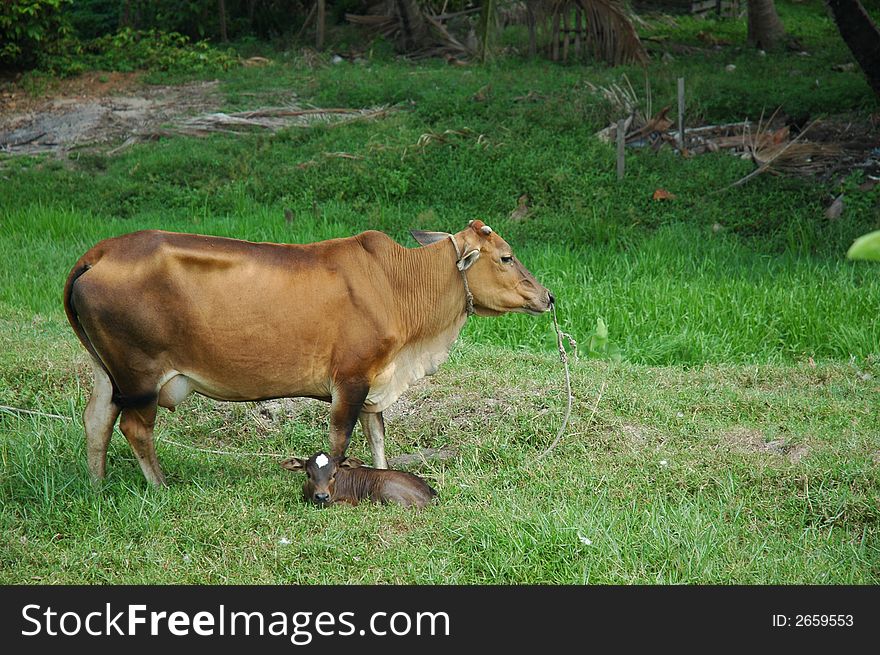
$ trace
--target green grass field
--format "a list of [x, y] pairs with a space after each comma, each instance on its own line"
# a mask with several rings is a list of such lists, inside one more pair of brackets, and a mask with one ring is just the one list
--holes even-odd
[[[614, 117], [586, 83], [651, 82], [654, 108], [673, 102], [676, 76], [686, 75], [693, 123], [755, 119], [761, 114], [865, 116], [879, 107], [859, 72], [836, 72], [832, 66], [852, 59], [818, 2], [780, 5], [784, 22], [810, 52], [760, 55], [736, 46], [639, 68], [558, 65], [504, 57], [484, 67], [401, 62], [377, 51], [366, 65], [306, 67], [300, 58], [274, 54], [275, 64], [218, 73], [229, 110], [291, 100], [336, 107], [399, 106], [382, 120], [261, 135], [163, 139], [118, 153], [76, 151], [66, 160], [0, 157], [0, 404], [65, 418], [0, 411], [0, 583], [535, 583], [878, 584], [880, 569], [880, 267], [843, 258], [854, 238], [878, 226], [879, 190], [859, 192], [860, 174], [833, 182], [761, 176], [736, 189], [719, 191], [751, 171], [751, 163], [720, 153], [683, 160], [668, 152], [627, 151], [627, 178], [617, 183], [613, 149], [592, 137]], [[111, 443], [106, 484], [97, 491], [89, 484], [80, 416], [92, 384], [86, 355], [64, 319], [60, 293], [71, 264], [98, 239], [139, 229], [155, 228], [285, 242], [307, 242], [379, 228], [410, 247], [409, 228], [458, 231], [473, 217], [485, 220], [512, 244], [519, 257], [557, 297], [561, 324], [585, 348], [600, 316], [623, 357], [620, 363], [585, 357], [571, 364], [574, 402], [570, 426], [550, 455], [535, 462], [556, 436], [567, 402], [550, 317], [471, 318], [442, 371], [408, 392], [388, 415], [388, 456], [428, 447], [454, 448], [459, 456], [417, 469], [440, 493], [439, 503], [421, 512], [377, 505], [319, 510], [302, 503], [299, 478], [279, 468], [271, 455], [308, 455], [327, 443], [327, 406], [314, 402], [220, 404], [193, 396], [174, 413], [159, 412], [158, 454], [171, 486], [149, 488], [124, 438], [117, 432]], [[745, 22], [679, 20], [676, 29], [656, 21], [643, 33], [697, 45], [700, 30], [742, 45]], [[267, 457], [229, 457], [186, 450], [163, 439], [206, 448], [265, 453]], [[840, 221], [822, 215], [829, 199], [844, 190], [849, 202]], [[531, 196], [532, 215], [521, 223], [507, 219], [521, 193]], [[357, 431], [350, 452], [369, 461], [369, 450]], [[651, 201], [660, 186], [676, 194], [671, 202]], [[179, 76], [151, 73], [149, 82], [179, 82]], [[461, 132], [420, 146], [421, 136]], [[472, 97], [491, 84], [485, 102]], [[358, 159], [324, 156], [342, 151]]]

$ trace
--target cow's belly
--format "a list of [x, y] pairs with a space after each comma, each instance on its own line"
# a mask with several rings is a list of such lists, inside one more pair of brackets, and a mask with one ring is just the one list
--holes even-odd
[[259, 375], [251, 375], [234, 378], [225, 377], [220, 379], [193, 371], [170, 370], [163, 375], [158, 384], [158, 405], [168, 408], [174, 408], [193, 392], [218, 400], [231, 401], [252, 401], [272, 398], [308, 396], [313, 397], [331, 397], [331, 387], [329, 380], [312, 380], [293, 377], [287, 380], [261, 379]]

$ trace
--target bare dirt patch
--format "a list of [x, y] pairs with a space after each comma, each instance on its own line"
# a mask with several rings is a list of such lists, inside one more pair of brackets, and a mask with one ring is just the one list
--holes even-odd
[[[367, 108], [305, 107], [295, 104], [295, 96], [283, 107], [263, 107], [231, 113], [218, 112], [222, 97], [218, 81], [198, 82], [176, 86], [137, 86], [135, 78], [91, 76], [55, 88], [40, 101], [12, 92], [0, 96], [0, 153], [11, 155], [53, 154], [62, 157], [75, 148], [106, 148], [110, 144], [121, 144], [107, 151], [111, 155], [137, 143], [166, 137], [187, 136], [202, 137], [213, 133], [242, 134], [264, 131], [273, 132], [292, 127], [310, 127], [316, 125], [337, 125], [354, 121], [384, 118], [396, 111], [396, 107], [380, 106]], [[359, 158], [348, 153], [324, 153], [324, 157]], [[317, 163], [309, 160], [303, 166]]]
[[810, 446], [804, 443], [790, 444], [783, 439], [775, 439], [768, 442], [762, 431], [744, 427], [738, 427], [720, 434], [721, 444], [733, 452], [745, 454], [766, 454], [786, 457], [792, 464], [796, 464], [811, 452]]
[[44, 97], [35, 99], [19, 91], [8, 91], [0, 95], [0, 152], [7, 154], [54, 154], [63, 156], [73, 148], [96, 146], [123, 141], [135, 133], [156, 129], [170, 121], [203, 112], [216, 110], [221, 100], [218, 81], [198, 82], [177, 86], [143, 86], [135, 74], [107, 73], [91, 73], [55, 84]]

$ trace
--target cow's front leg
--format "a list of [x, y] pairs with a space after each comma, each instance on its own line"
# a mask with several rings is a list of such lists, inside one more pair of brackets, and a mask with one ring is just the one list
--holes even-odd
[[352, 432], [360, 414], [369, 390], [369, 385], [365, 383], [346, 382], [337, 385], [332, 396], [330, 418], [330, 434], [331, 456], [340, 457], [344, 456], [350, 440]]
[[381, 469], [387, 469], [388, 467], [385, 455], [384, 441], [385, 429], [383, 416], [381, 412], [373, 413], [363, 411], [360, 415], [360, 420], [361, 426], [369, 442], [373, 458], [373, 467]]

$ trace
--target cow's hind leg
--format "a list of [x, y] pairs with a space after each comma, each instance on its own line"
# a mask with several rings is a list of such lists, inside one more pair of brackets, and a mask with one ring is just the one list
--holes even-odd
[[113, 391], [111, 379], [100, 363], [92, 360], [92, 365], [94, 376], [94, 387], [83, 416], [86, 437], [87, 459], [90, 476], [95, 483], [102, 480], [105, 476], [107, 450], [115, 422], [120, 412], [120, 407], [113, 402]]
[[331, 455], [335, 457], [342, 457], [345, 453], [349, 443], [352, 432], [360, 414], [369, 389], [367, 384], [348, 383], [343, 385], [338, 385], [334, 391], [331, 403], [330, 420], [330, 435]]
[[144, 475], [148, 481], [156, 485], [165, 485], [165, 479], [158, 462], [153, 441], [153, 434], [157, 411], [157, 404], [154, 400], [147, 405], [139, 408], [129, 407], [123, 409], [120, 424], [120, 428], [136, 455]]
[[373, 465], [375, 468], [388, 469], [387, 461], [385, 455], [384, 441], [385, 429], [383, 416], [381, 412], [373, 413], [365, 412], [361, 412], [359, 418], [361, 426], [369, 442], [373, 458]]

